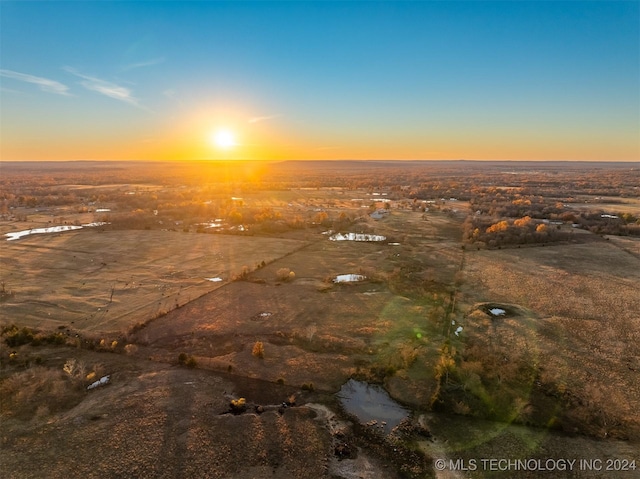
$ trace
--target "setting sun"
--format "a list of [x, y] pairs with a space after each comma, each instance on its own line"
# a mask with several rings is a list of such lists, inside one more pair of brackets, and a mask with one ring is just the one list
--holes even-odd
[[212, 144], [218, 148], [225, 150], [229, 150], [237, 145], [234, 133], [229, 130], [224, 129], [216, 131], [212, 134], [211, 139]]

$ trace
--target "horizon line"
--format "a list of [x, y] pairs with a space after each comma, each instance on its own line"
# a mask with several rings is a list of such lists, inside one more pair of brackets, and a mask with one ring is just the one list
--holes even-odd
[[186, 162], [235, 163], [249, 162], [262, 163], [307, 162], [401, 162], [407, 163], [430, 162], [490, 162], [513, 163], [523, 163], [527, 162], [544, 163], [558, 162], [567, 163], [640, 163], [640, 159], [634, 160], [615, 159], [611, 160], [577, 159], [468, 159], [464, 158], [452, 159], [364, 159], [360, 158], [320, 159], [228, 159], [211, 159], [195, 158], [193, 159], [59, 159], [55, 160], [49, 159], [10, 160], [0, 159], [0, 164], [5, 163], [55, 163], [72, 162], [97, 163], [102, 162], [125, 163], [129, 162], [134, 163], [181, 163]]

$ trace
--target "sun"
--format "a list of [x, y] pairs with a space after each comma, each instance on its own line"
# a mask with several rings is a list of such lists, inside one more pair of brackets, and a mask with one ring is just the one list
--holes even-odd
[[214, 132], [211, 136], [211, 141], [213, 145], [219, 148], [224, 150], [228, 150], [234, 148], [237, 144], [234, 133], [231, 131], [226, 129], [222, 129]]

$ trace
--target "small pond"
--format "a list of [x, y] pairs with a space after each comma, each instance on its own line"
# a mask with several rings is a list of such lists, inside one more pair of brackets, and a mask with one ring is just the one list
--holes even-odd
[[516, 316], [520, 314], [519, 308], [512, 305], [503, 304], [497, 303], [486, 303], [479, 306], [479, 309], [494, 319], [505, 319], [511, 317]]
[[343, 274], [341, 275], [337, 275], [333, 280], [334, 283], [355, 282], [361, 281], [367, 278], [363, 275], [357, 274]]
[[377, 426], [387, 434], [404, 419], [409, 416], [410, 411], [393, 400], [383, 388], [377, 385], [373, 385], [363, 382], [351, 379], [344, 384], [336, 395], [345, 411], [357, 417], [360, 422], [364, 424], [375, 421]]
[[349, 241], [372, 242], [378, 242], [387, 240], [385, 236], [369, 234], [359, 233], [347, 233], [345, 234], [337, 233], [328, 238], [332, 241]]
[[57, 233], [76, 230], [82, 229], [84, 227], [91, 227], [102, 226], [108, 224], [104, 222], [92, 222], [94, 223], [83, 224], [82, 226], [76, 225], [52, 226], [53, 227], [36, 228], [15, 232], [6, 233], [7, 241], [14, 241], [26, 236], [34, 234], [44, 234]]

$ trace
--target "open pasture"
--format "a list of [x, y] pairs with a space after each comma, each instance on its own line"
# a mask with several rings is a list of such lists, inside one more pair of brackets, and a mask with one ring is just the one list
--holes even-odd
[[[602, 240], [583, 244], [535, 248], [471, 252], [466, 256], [465, 277], [470, 287], [464, 287], [459, 309], [466, 314], [465, 320], [467, 354], [477, 357], [482, 349], [485, 377], [493, 358], [502, 358], [502, 380], [513, 381], [526, 370], [531, 376], [527, 385], [529, 396], [523, 400], [521, 412], [525, 417], [536, 418], [543, 408], [559, 411], [553, 421], [559, 420], [567, 432], [584, 431], [600, 436], [639, 437], [640, 429], [637, 413], [640, 395], [637, 379], [640, 353], [640, 260], [612, 243]], [[508, 318], [490, 318], [477, 310], [477, 305], [483, 302], [512, 305], [520, 312]]]
[[[568, 457], [584, 457], [584, 443], [589, 451], [625, 454], [638, 439], [638, 310], [640, 277], [638, 243], [633, 237], [602, 236], [564, 224], [573, 239], [562, 244], [491, 250], [463, 247], [460, 229], [472, 203], [444, 198], [465, 197], [466, 185], [443, 195], [426, 185], [417, 202], [403, 190], [386, 187], [295, 187], [279, 190], [231, 186], [201, 190], [177, 184], [156, 190], [165, 207], [145, 194], [127, 195], [112, 183], [101, 190], [108, 202], [12, 208], [0, 226], [0, 232], [113, 220], [111, 225], [57, 233], [32, 235], [1, 243], [3, 293], [0, 304], [0, 323], [39, 328], [45, 334], [61, 330], [70, 340], [64, 345], [43, 340], [4, 349], [6, 389], [22, 380], [29, 383], [10, 397], [17, 411], [37, 425], [56, 420], [61, 434], [44, 432], [42, 438], [67, 450], [86, 440], [129, 442], [142, 429], [149, 440], [132, 447], [132, 456], [163, 456], [153, 467], [192, 473], [191, 464], [217, 461], [214, 477], [236, 469], [236, 477], [295, 477], [332, 454], [324, 424], [310, 413], [290, 408], [279, 418], [274, 411], [293, 393], [301, 405], [308, 400], [335, 406], [333, 394], [350, 379], [379, 384], [427, 425], [436, 438], [407, 446], [424, 448], [427, 458], [490, 457], [494, 447], [507, 447], [510, 457], [536, 456], [549, 447]], [[53, 392], [66, 377], [62, 371], [71, 357], [83, 364], [81, 386], [72, 398], [60, 395], [61, 407], [37, 408], [37, 386], [49, 377]], [[4, 439], [11, 471], [24, 466], [15, 432], [26, 438], [42, 431], [12, 416]], [[275, 408], [260, 415], [218, 416], [238, 396]], [[243, 235], [197, 234], [193, 229], [216, 218], [230, 227], [241, 223], [249, 229]], [[273, 453], [287, 438], [287, 426], [297, 436], [314, 437], [315, 445], [285, 454]], [[111, 375], [112, 383], [88, 393], [88, 367]], [[105, 472], [111, 459], [120, 473], [129, 464], [109, 456], [97, 461]], [[116, 223], [130, 211], [137, 211], [147, 223]], [[351, 241], [349, 234], [385, 236], [383, 241]], [[164, 459], [167, 450], [189, 466], [173, 466]], [[181, 409], [200, 419], [186, 427], [187, 417], [173, 414]], [[340, 276], [358, 275], [359, 281], [335, 282]], [[565, 434], [586, 434], [583, 440], [567, 440]], [[72, 423], [82, 428], [73, 433], [61, 425]], [[266, 455], [270, 468], [252, 460]], [[233, 209], [243, 216], [232, 222], [228, 216]], [[75, 332], [93, 341], [73, 341]], [[158, 403], [166, 418], [148, 405]], [[135, 428], [122, 428], [121, 420], [132, 422]], [[28, 393], [35, 397], [26, 403], [20, 399]], [[337, 232], [347, 240], [329, 240]], [[92, 211], [110, 207], [109, 215]], [[362, 449], [357, 458], [372, 457]], [[37, 453], [36, 463], [47, 460]]]
[[640, 199], [632, 197], [603, 197], [586, 196], [577, 198], [582, 202], [570, 203], [571, 209], [582, 211], [594, 211], [601, 210], [610, 213], [620, 213], [618, 214], [629, 213], [635, 215], [640, 214]]
[[[400, 373], [394, 380], [396, 393], [407, 402], [426, 405], [434, 382], [433, 363], [444, 340], [446, 330], [444, 318], [449, 308], [449, 288], [453, 282], [462, 254], [460, 248], [445, 241], [436, 242], [428, 235], [420, 235], [419, 226], [430, 232], [432, 224], [421, 219], [421, 212], [394, 212], [388, 219], [366, 225], [373, 233], [400, 234], [408, 242], [397, 245], [388, 242], [330, 241], [328, 236], [317, 232], [316, 241], [251, 273], [247, 280], [230, 283], [152, 322], [136, 334], [135, 341], [146, 345], [145, 352], [170, 361], [183, 351], [193, 354], [201, 366], [221, 370], [232, 370], [235, 374], [298, 385], [313, 382], [318, 388], [335, 390], [353, 374], [381, 381]], [[350, 284], [337, 284], [332, 280], [340, 274], [361, 274], [365, 280]], [[417, 218], [409, 239], [399, 229], [403, 219], [413, 222]], [[264, 344], [264, 358], [252, 357], [252, 347], [257, 340]], [[282, 280], [277, 273], [283, 267], [295, 273], [294, 280]], [[441, 218], [434, 221], [452, 221]]]
[[[122, 331], [137, 323], [167, 312], [219, 287], [241, 271], [244, 265], [251, 268], [262, 261], [269, 262], [302, 246], [303, 242], [292, 240], [155, 231], [101, 231], [97, 228], [59, 233], [27, 236], [16, 241], [5, 241], [0, 250], [2, 265], [2, 280], [7, 293], [0, 304], [0, 316], [4, 324], [15, 322], [25, 326], [49, 329], [65, 326], [77, 330], [101, 332]], [[222, 278], [222, 282], [211, 282], [208, 278]]]

